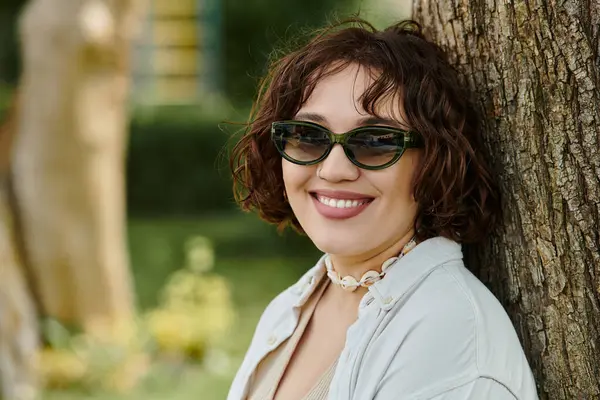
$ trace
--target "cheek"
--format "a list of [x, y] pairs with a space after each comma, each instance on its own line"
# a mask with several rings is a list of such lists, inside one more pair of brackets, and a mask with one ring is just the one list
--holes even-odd
[[302, 166], [291, 163], [283, 159], [282, 164], [282, 175], [284, 183], [288, 196], [293, 193], [304, 189], [304, 187], [310, 179], [312, 167]]
[[380, 190], [387, 203], [392, 203], [406, 207], [415, 204], [413, 189], [412, 185], [413, 173], [412, 169], [402, 168], [398, 168], [393, 170], [385, 171], [390, 173], [384, 176], [374, 177], [372, 181], [375, 186]]
[[402, 176], [397, 182], [396, 187], [397, 189], [396, 193], [404, 202], [414, 203], [414, 196], [412, 184], [412, 175], [408, 175], [406, 176]]
[[295, 170], [294, 165], [284, 160], [282, 162], [282, 175], [285, 188], [289, 191], [294, 185], [294, 183], [297, 179], [298, 174]]
[[392, 180], [394, 181], [386, 182], [385, 187], [382, 191], [385, 202], [389, 204], [393, 203], [395, 207], [399, 206], [406, 207], [414, 202], [410, 187], [400, 180]]

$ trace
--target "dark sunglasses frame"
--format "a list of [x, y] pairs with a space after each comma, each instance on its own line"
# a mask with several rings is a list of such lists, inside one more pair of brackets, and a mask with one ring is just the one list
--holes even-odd
[[[404, 130], [385, 126], [380, 126], [376, 125], [359, 127], [345, 133], [337, 134], [318, 124], [306, 121], [289, 120], [273, 122], [271, 128], [271, 138], [281, 156], [285, 159], [295, 164], [307, 166], [317, 164], [327, 158], [335, 144], [341, 145], [347, 158], [355, 165], [360, 168], [370, 170], [379, 170], [387, 168], [397, 162], [401, 157], [405, 149], [423, 147], [423, 143], [420, 136], [417, 132]], [[379, 166], [372, 166], [363, 164], [355, 160], [351, 149], [347, 149], [347, 144], [350, 138], [365, 131], [373, 132], [374, 131], [390, 134], [395, 134], [401, 137], [401, 143], [403, 143], [403, 147], [399, 148], [391, 160]], [[330, 143], [324, 154], [315, 160], [307, 161], [296, 160], [285, 153], [281, 139], [276, 132], [278, 128], [286, 125], [307, 126], [316, 129], [326, 134], [330, 141]]]

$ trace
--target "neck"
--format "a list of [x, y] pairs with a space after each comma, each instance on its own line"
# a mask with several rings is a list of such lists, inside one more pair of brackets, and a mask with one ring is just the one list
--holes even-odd
[[347, 256], [331, 254], [330, 256], [334, 269], [342, 276], [350, 275], [358, 279], [366, 272], [370, 270], [381, 272], [381, 266], [388, 259], [399, 255], [403, 248], [410, 240], [415, 235], [412, 229], [401, 238], [401, 239], [389, 244], [386, 244], [370, 253], [357, 256]]
[[[331, 254], [329, 256], [333, 265], [333, 269], [342, 276], [350, 275], [359, 281], [364, 273], [370, 270], [381, 272], [381, 265], [390, 258], [398, 256], [404, 247], [414, 235], [414, 231], [411, 228], [401, 239], [389, 244], [384, 245], [369, 254], [364, 254], [360, 256], [346, 256]], [[350, 310], [355, 310], [357, 304], [368, 291], [366, 287], [359, 287], [355, 292], [346, 291], [339, 286], [331, 284], [327, 291], [334, 302], [338, 304], [338, 307], [347, 308]], [[353, 298], [355, 301], [347, 301]]]

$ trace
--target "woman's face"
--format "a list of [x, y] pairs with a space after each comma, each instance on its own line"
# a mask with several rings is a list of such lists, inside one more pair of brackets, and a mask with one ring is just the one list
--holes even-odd
[[[295, 215], [306, 233], [321, 251], [342, 256], [356, 256], [373, 257], [412, 233], [417, 208], [411, 188], [412, 177], [421, 155], [419, 149], [407, 149], [398, 162], [382, 170], [362, 170], [349, 161], [340, 145], [335, 145], [327, 158], [318, 165], [306, 166], [297, 165], [282, 159], [283, 177], [289, 202]], [[374, 116], [368, 114], [362, 109], [359, 99], [371, 81], [370, 73], [352, 64], [340, 72], [324, 78], [318, 83], [313, 93], [296, 115], [294, 119], [315, 122], [336, 133], [343, 133], [361, 126], [375, 124]], [[377, 114], [392, 121], [379, 121], [378, 125], [392, 126], [408, 129], [401, 119], [403, 111], [394, 96], [389, 96], [390, 100], [382, 105]]]

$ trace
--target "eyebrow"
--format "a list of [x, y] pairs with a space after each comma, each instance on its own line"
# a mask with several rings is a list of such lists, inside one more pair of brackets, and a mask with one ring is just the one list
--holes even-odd
[[[402, 125], [393, 119], [376, 117], [371, 115], [362, 118], [357, 121], [357, 126], [372, 125], [385, 125], [399, 128], [404, 129]], [[296, 115], [294, 119], [307, 121], [324, 124], [327, 124], [328, 120], [325, 116], [317, 113], [305, 112], [301, 112]]]
[[392, 119], [386, 118], [381, 118], [372, 116], [368, 116], [359, 120], [359, 125], [386, 125], [400, 128], [401, 124], [396, 121]]
[[321, 123], [326, 124], [328, 119], [324, 116], [320, 114], [315, 113], [301, 112], [296, 115], [294, 119], [307, 121]]

